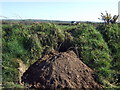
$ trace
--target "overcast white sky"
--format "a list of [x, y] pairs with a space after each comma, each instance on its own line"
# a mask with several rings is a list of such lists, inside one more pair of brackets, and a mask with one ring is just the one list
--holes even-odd
[[9, 18], [8, 19], [42, 19], [59, 20], [80, 21], [99, 21], [98, 18], [100, 17], [100, 13], [103, 12], [107, 11], [113, 15], [118, 14], [118, 1], [120, 0], [1, 0], [0, 3], [2, 7], [1, 8], [0, 16], [4, 16]]

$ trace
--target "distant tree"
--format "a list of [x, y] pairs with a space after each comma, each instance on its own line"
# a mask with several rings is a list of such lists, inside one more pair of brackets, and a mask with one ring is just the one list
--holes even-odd
[[106, 11], [105, 10], [106, 14], [101, 13], [101, 19], [99, 18], [97, 19], [103, 20], [105, 23], [106, 24], [111, 24], [109, 23], [115, 24], [119, 16], [120, 15], [114, 15], [112, 18], [111, 14], [110, 14]]

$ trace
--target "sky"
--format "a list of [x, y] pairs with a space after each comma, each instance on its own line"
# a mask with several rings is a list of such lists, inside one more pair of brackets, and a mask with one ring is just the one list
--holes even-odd
[[0, 3], [0, 19], [6, 19], [4, 18], [11, 19], [40, 19], [55, 20], [72, 21], [101, 21], [97, 18], [101, 18], [100, 17], [101, 12], [105, 13], [105, 11], [112, 14], [113, 15], [117, 15], [118, 13], [118, 3], [120, 0], [59, 0], [25, 0], [1, 0]]

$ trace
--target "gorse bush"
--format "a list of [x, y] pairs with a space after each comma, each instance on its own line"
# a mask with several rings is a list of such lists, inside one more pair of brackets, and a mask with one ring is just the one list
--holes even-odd
[[53, 49], [58, 50], [58, 48], [61, 42], [62, 43], [64, 40], [64, 36], [65, 38], [64, 32], [65, 31], [63, 31], [58, 28], [57, 27], [55, 24], [49, 23], [43, 23], [45, 24], [42, 23], [40, 24], [33, 24], [30, 28], [32, 35], [33, 40], [34, 38], [33, 42], [34, 40], [38, 46], [42, 46], [43, 52], [46, 53], [49, 49]]
[[102, 34], [105, 41], [106, 41], [110, 51], [112, 52], [110, 53], [112, 58], [113, 58], [112, 63], [111, 61], [112, 70], [114, 70], [113, 76], [115, 76], [115, 82], [118, 82], [119, 81], [119, 77], [118, 77], [120, 74], [120, 28], [118, 24], [115, 24], [111, 25], [105, 25], [107, 26], [102, 25], [96, 28], [102, 33], [100, 34]]
[[112, 60], [109, 53], [110, 53], [110, 52], [106, 43], [100, 33], [91, 25], [83, 24], [84, 25], [80, 25], [75, 28], [70, 28], [72, 29], [67, 31], [70, 33], [71, 33], [71, 34], [74, 38], [74, 44], [77, 44], [78, 48], [79, 55], [81, 59], [82, 59], [84, 63], [88, 65], [90, 67], [98, 72], [97, 74], [101, 76], [103, 77], [101, 78], [110, 78], [111, 74], [110, 70], [111, 64], [110, 64]]
[[120, 29], [118, 25], [119, 24], [114, 24], [112, 25], [102, 26], [102, 28], [98, 27], [98, 29], [102, 34], [105, 40], [106, 41], [111, 52], [111, 54], [113, 58], [113, 60], [111, 64], [112, 64], [113, 69], [118, 70], [119, 72], [120, 68], [119, 65], [120, 67], [120, 41], [119, 43], [120, 39]]
[[[3, 31], [2, 36], [3, 36], [2, 40], [3, 44], [2, 42], [3, 46], [2, 49], [3, 57], [2, 55], [3, 61], [2, 60], [3, 68], [3, 76], [2, 74], [3, 78], [3, 83], [6, 82], [18, 82], [18, 63], [17, 63], [13, 60], [16, 58], [21, 58], [28, 53], [27, 52], [27, 51], [24, 47], [22, 41], [21, 43], [22, 35], [21, 37], [22, 32], [20, 28], [19, 30], [19, 25], [3, 25]], [[27, 61], [25, 60], [24, 60], [25, 62]]]
[[[6, 52], [12, 55], [12, 57], [17, 58], [22, 58], [23, 55], [28, 54], [28, 51], [26, 47], [25, 46], [25, 42], [27, 41], [24, 41], [28, 38], [23, 34], [25, 33], [24, 30], [21, 29], [19, 25], [14, 25], [9, 27], [13, 27], [12, 28], [7, 30], [7, 27], [6, 28], [3, 26], [4, 28], [3, 29], [4, 33], [3, 34], [3, 46], [4, 44], [3, 49], [3, 53], [7, 53]], [[4, 29], [5, 29], [6, 29], [5, 32]], [[10, 36], [7, 36], [8, 35]]]
[[64, 40], [65, 34], [64, 36], [64, 31], [58, 29], [56, 25], [50, 23], [46, 23], [44, 24], [35, 24], [28, 26], [15, 24], [13, 25], [3, 25], [3, 35], [2, 33], [3, 39], [3, 58], [3, 81], [16, 82], [14, 83], [18, 82], [18, 67], [19, 67], [18, 63], [15, 62], [14, 59], [21, 59], [24, 63], [29, 65], [31, 64], [40, 58], [40, 57], [46, 53], [51, 49], [53, 49], [57, 50], [59, 46], [59, 44], [63, 42]]

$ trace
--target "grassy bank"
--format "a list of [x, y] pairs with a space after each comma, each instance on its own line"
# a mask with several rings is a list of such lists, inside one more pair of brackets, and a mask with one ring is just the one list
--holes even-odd
[[3, 30], [2, 35], [2, 47], [3, 59], [2, 63], [3, 73], [3, 83], [4, 87], [21, 87], [19, 84], [19, 72], [18, 67], [19, 69], [19, 64], [16, 59], [19, 59], [28, 67], [37, 60], [50, 51], [54, 49], [60, 52], [64, 52], [72, 48], [81, 60], [91, 68], [96, 71], [95, 74], [96, 81], [106, 87], [115, 87], [119, 86], [119, 81], [120, 67], [119, 69], [120, 63], [120, 42], [119, 44], [120, 38], [120, 27], [116, 24], [111, 25], [107, 26], [99, 24], [96, 26], [89, 24], [71, 25], [58, 25], [51, 23], [35, 23], [30, 25], [18, 24], [3, 24], [2, 29]]

